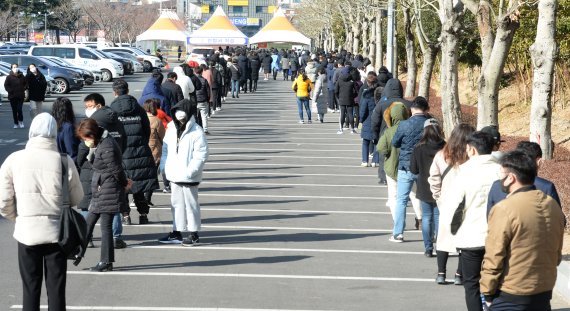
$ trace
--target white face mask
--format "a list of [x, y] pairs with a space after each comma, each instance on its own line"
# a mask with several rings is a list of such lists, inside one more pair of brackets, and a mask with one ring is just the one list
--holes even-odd
[[85, 140], [84, 142], [87, 147], [90, 148], [94, 148], [95, 146], [95, 144], [93, 140]]
[[15, 75], [18, 71], [18, 68], [13, 68], [12, 71]]
[[186, 121], [187, 117], [187, 116], [186, 112], [179, 110], [177, 112], [176, 110], [175, 116], [177, 120], [183, 123]]
[[36, 73], [37, 69], [35, 67], [31, 67], [30, 70], [31, 71], [29, 72]]
[[89, 108], [85, 109], [85, 114], [87, 118], [90, 118], [97, 109], [93, 107], [94, 108]]

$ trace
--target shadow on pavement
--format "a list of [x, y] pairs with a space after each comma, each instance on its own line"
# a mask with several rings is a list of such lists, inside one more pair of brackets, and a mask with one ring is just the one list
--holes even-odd
[[222, 181], [226, 180], [226, 181], [253, 180], [263, 180], [282, 179], [295, 178], [299, 178], [304, 177], [299, 175], [277, 176], [273, 175], [267, 176], [261, 175], [257, 175], [255, 176], [233, 177], [208, 178], [204, 178], [203, 181], [207, 182], [208, 181]]
[[329, 214], [324, 213], [314, 213], [312, 214], [305, 213], [301, 214], [286, 214], [264, 215], [248, 216], [230, 217], [226, 217], [210, 218], [202, 219], [202, 223], [206, 224], [229, 223], [240, 222], [253, 221], [272, 220], [293, 219], [310, 218], [327, 215]]
[[261, 243], [284, 242], [317, 242], [336, 241], [349, 240], [388, 235], [390, 233], [380, 233], [362, 234], [358, 233], [354, 234], [342, 233], [302, 233], [282, 234], [243, 236], [219, 237], [216, 238], [209, 235], [209, 231], [204, 231], [200, 238], [201, 242], [221, 245], [236, 244]]
[[191, 262], [174, 263], [166, 264], [159, 264], [139, 265], [116, 267], [115, 266], [114, 271], [148, 270], [153, 269], [175, 268], [184, 267], [209, 267], [233, 265], [246, 264], [271, 264], [298, 261], [310, 258], [313, 256], [275, 256], [273, 257], [258, 257], [243, 259], [235, 259], [215, 260]]

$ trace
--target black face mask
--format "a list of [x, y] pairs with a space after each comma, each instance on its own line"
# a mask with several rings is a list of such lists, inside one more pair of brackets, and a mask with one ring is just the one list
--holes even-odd
[[510, 192], [510, 187], [514, 182], [511, 183], [505, 186], [504, 183], [508, 176], [505, 176], [504, 178], [500, 180], [500, 183], [502, 192], [509, 194]]

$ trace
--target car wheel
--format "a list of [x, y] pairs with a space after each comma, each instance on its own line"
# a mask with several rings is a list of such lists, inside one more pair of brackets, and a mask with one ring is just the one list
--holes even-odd
[[143, 72], [148, 72], [152, 71], [152, 64], [150, 62], [146, 61], [144, 61], [143, 64]]
[[69, 92], [69, 85], [67, 81], [65, 79], [61, 78], [56, 78], [54, 79], [55, 87], [55, 93], [60, 94], [64, 94]]
[[112, 79], [112, 75], [110, 71], [106, 69], [102, 69], [102, 81], [105, 82], [111, 82], [113, 78]]

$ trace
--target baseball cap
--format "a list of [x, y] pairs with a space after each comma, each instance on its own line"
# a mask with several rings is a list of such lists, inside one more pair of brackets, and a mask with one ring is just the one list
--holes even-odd
[[501, 142], [504, 142], [504, 140], [501, 140], [501, 136], [498, 130], [498, 127], [496, 126], [486, 126], [481, 129], [481, 133], [482, 132], [489, 134], [493, 137], [495, 144], [497, 144]]
[[424, 123], [424, 126], [423, 127], [425, 128], [431, 125], [435, 126], [439, 126], [439, 122], [434, 118], [429, 118], [431, 119], [427, 119]]

